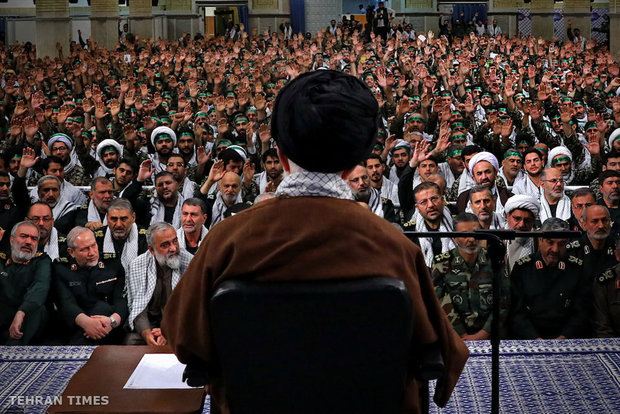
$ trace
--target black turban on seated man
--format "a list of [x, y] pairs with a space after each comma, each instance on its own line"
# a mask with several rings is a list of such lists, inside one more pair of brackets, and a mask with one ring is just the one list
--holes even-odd
[[371, 151], [376, 139], [377, 129], [378, 104], [368, 87], [356, 77], [332, 70], [320, 70], [301, 74], [282, 89], [278, 95], [274, 105], [271, 126], [271, 132], [281, 152], [296, 164], [309, 171], [327, 173], [333, 173], [352, 168], [366, 158]]

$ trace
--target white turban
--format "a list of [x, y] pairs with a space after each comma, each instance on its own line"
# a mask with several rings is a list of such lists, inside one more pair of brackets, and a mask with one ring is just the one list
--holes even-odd
[[235, 151], [240, 155], [244, 162], [247, 160], [247, 154], [246, 150], [242, 147], [238, 145], [232, 145], [227, 148], [227, 149], [231, 149]]
[[57, 133], [53, 135], [52, 135], [47, 144], [47, 146], [51, 149], [52, 145], [56, 142], [61, 142], [65, 144], [70, 151], [73, 147], [73, 141], [70, 137], [65, 134], [61, 133]]
[[620, 128], [618, 128], [614, 130], [614, 131], [610, 136], [608, 140], [608, 142], [610, 149], [613, 149], [613, 143], [616, 139], [620, 139]]
[[155, 145], [155, 139], [158, 135], [165, 134], [169, 135], [173, 141], [173, 145], [176, 145], [177, 140], [175, 132], [170, 128], [165, 126], [161, 126], [154, 129], [151, 134], [151, 142], [154, 147]]
[[496, 172], [499, 171], [499, 164], [497, 159], [492, 153], [488, 152], [479, 152], [472, 157], [469, 162], [469, 171], [473, 172], [474, 167], [478, 162], [482, 161], [486, 161], [490, 163], [495, 168]]
[[405, 149], [408, 151], [406, 152], [411, 152], [411, 144], [405, 140], [401, 139], [397, 139], [396, 143], [392, 150], [392, 153], [397, 150], [400, 149]]
[[538, 220], [541, 206], [537, 198], [526, 194], [518, 194], [520, 195], [515, 195], [509, 198], [504, 206], [504, 209], [506, 214], [510, 213], [516, 209], [523, 209], [532, 212], [536, 220]]
[[110, 147], [111, 146], [115, 148], [119, 155], [119, 157], [122, 156], [123, 152], [122, 146], [118, 142], [113, 139], [105, 139], [99, 143], [97, 147], [96, 152], [100, 159], [102, 159], [103, 158], [101, 153], [106, 147]]
[[559, 155], [564, 155], [570, 158], [572, 164], [573, 159], [571, 151], [566, 147], [562, 146], [557, 146], [555, 147], [549, 151], [548, 158], [547, 166], [545, 167], [549, 168], [552, 167], [552, 163], [553, 159], [554, 158]]

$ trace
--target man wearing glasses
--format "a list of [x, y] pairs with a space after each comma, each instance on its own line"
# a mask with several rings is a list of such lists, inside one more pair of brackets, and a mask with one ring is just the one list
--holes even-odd
[[38, 227], [39, 232], [38, 251], [47, 253], [51, 260], [55, 260], [59, 257], [68, 257], [66, 241], [66, 236], [58, 232], [54, 225], [55, 221], [50, 206], [43, 202], [39, 201], [32, 204], [28, 212], [26, 219]]
[[541, 178], [544, 195], [540, 197], [541, 209], [541, 221], [543, 222], [549, 218], [554, 217], [564, 220], [568, 220], [571, 215], [571, 203], [570, 199], [564, 192], [565, 182], [566, 182], [560, 169], [556, 168], [548, 168], [543, 171]]

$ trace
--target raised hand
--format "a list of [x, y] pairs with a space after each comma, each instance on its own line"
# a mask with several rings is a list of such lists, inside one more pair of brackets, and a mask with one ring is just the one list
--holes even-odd
[[35, 150], [29, 147], [24, 147], [21, 160], [20, 163], [20, 169], [24, 168], [22, 169], [28, 170], [28, 169], [33, 167], [39, 159], [39, 157], [36, 157]]
[[224, 160], [217, 160], [213, 165], [210, 171], [209, 170], [208, 181], [209, 181], [213, 183], [221, 180], [225, 174], [224, 164]]
[[154, 173], [155, 169], [151, 168], [152, 164], [152, 162], [149, 158], [141, 163], [137, 178], [138, 183], [139, 182], [143, 182], [146, 180]]

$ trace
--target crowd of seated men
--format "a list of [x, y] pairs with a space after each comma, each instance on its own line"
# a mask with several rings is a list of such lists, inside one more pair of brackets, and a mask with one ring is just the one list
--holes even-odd
[[[521, 231], [537, 229], [581, 231], [580, 239], [521, 238], [508, 242], [503, 276], [501, 324], [503, 337], [530, 339], [620, 335], [620, 268], [617, 236], [620, 223], [620, 67], [604, 44], [588, 41], [569, 30], [566, 41], [472, 33], [412, 36], [413, 27], [394, 25], [388, 9], [380, 36], [359, 26], [325, 28], [312, 37], [292, 33], [287, 25], [281, 32], [247, 33], [241, 24], [237, 36], [183, 38], [172, 41], [126, 37], [111, 51], [81, 37], [66, 51], [58, 44], [58, 56], [38, 59], [32, 44], [0, 45], [0, 268], [0, 344], [58, 343], [87, 344], [108, 343], [165, 344], [159, 326], [164, 305], [207, 232], [219, 222], [275, 194], [284, 174], [270, 128], [271, 109], [279, 89], [305, 71], [332, 69], [356, 75], [371, 89], [380, 106], [379, 130], [374, 150], [346, 179], [353, 199], [404, 231], [440, 231], [508, 228]], [[466, 340], [489, 338], [492, 283], [487, 248], [471, 238], [415, 238], [433, 275], [437, 295], [456, 331]], [[320, 150], [330, 152], [328, 138]]]

